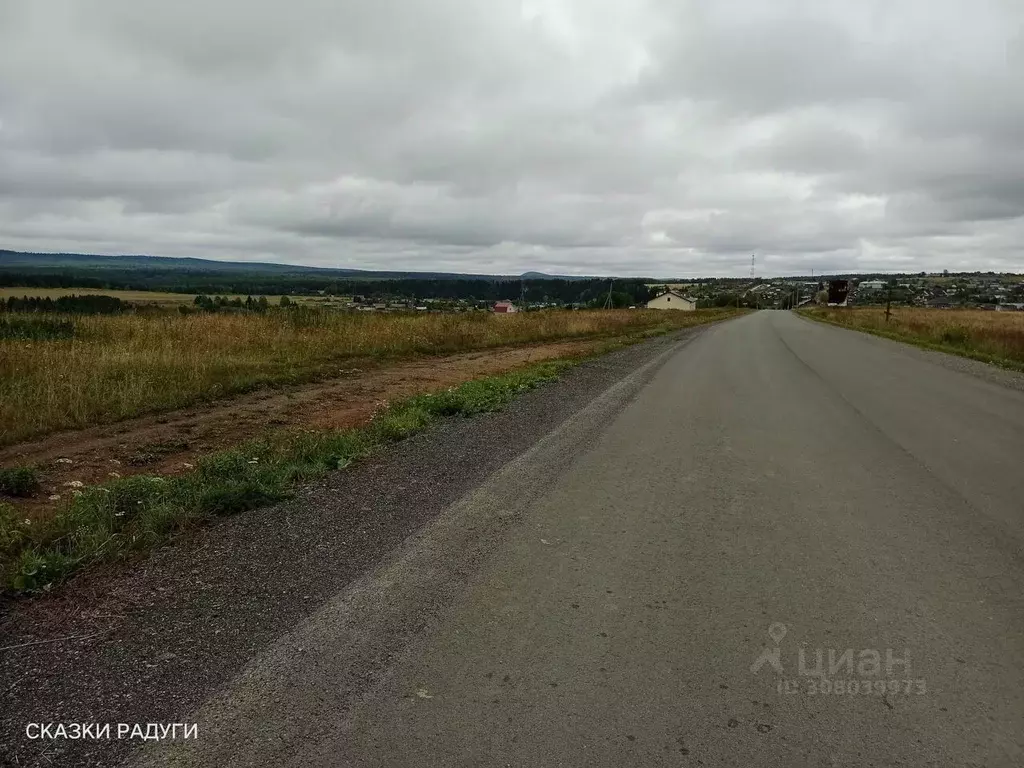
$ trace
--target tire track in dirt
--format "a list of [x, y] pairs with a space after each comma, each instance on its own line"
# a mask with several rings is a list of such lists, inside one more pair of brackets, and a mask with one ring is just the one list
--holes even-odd
[[7, 499], [32, 519], [48, 517], [77, 484], [90, 485], [133, 474], [175, 475], [188, 471], [198, 457], [277, 431], [346, 429], [365, 425], [380, 404], [431, 391], [436, 391], [482, 377], [500, 374], [537, 362], [586, 355], [609, 340], [584, 339], [517, 347], [504, 347], [452, 355], [382, 363], [374, 360], [350, 362], [354, 367], [342, 370], [341, 377], [285, 388], [275, 388], [176, 411], [148, 415], [108, 425], [55, 434], [0, 450], [0, 466], [36, 466], [41, 478], [41, 491], [27, 499]]

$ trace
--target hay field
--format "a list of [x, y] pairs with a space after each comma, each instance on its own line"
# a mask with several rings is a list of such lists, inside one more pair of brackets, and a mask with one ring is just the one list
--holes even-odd
[[621, 336], [700, 324], [728, 316], [729, 311], [663, 312], [643, 310], [550, 311], [500, 316], [484, 313], [399, 315], [363, 313], [347, 314], [300, 307], [266, 313], [182, 314], [174, 312], [104, 316], [47, 316], [46, 323], [63, 323], [50, 336], [47, 325], [30, 337], [22, 333], [26, 324], [43, 323], [43, 316], [14, 313], [0, 314], [0, 323], [20, 324], [18, 334], [0, 335], [0, 444], [8, 444], [49, 432], [110, 422], [145, 413], [164, 411], [269, 385], [292, 383], [337, 373], [347, 359], [372, 357], [385, 358], [444, 353], [564, 339]]
[[890, 320], [886, 322], [884, 308], [865, 307], [861, 308], [821, 308], [809, 310], [805, 314], [852, 328], [881, 334], [977, 358], [1010, 364], [1014, 367], [1024, 366], [1024, 312], [1001, 312], [967, 309], [893, 308]]

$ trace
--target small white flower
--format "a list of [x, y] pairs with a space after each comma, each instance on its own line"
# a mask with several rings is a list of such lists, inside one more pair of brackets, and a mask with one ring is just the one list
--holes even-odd
[[26, 517], [23, 524], [26, 526], [30, 526], [31, 524], [31, 520], [27, 518]]
[[74, 488], [80, 488], [84, 486], [84, 482], [77, 480], [73, 480], [65, 483], [65, 487]]
[[47, 498], [51, 501], [57, 501], [61, 499], [61, 496], [58, 494], [53, 494]]

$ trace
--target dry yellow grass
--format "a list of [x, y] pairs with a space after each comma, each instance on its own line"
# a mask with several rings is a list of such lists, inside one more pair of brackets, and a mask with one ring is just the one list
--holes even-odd
[[881, 308], [833, 308], [809, 310], [808, 314], [857, 329], [904, 338], [910, 341], [938, 347], [977, 358], [1004, 362], [1016, 366], [1024, 366], [1024, 312], [998, 312], [979, 310], [948, 310], [917, 308], [894, 308], [889, 323], [885, 319], [885, 310]]
[[86, 316], [68, 317], [75, 323], [75, 338], [32, 341], [0, 339], [0, 445], [48, 432], [113, 421], [148, 412], [167, 410], [268, 384], [284, 383], [334, 373], [346, 359], [373, 356], [401, 356], [458, 351], [571, 338], [611, 336], [643, 332], [666, 326], [684, 327], [724, 316], [721, 311], [675, 312], [639, 311], [555, 311], [499, 316], [483, 313], [412, 315], [345, 314], [311, 310], [257, 314], [199, 314], [159, 313], [155, 315]]

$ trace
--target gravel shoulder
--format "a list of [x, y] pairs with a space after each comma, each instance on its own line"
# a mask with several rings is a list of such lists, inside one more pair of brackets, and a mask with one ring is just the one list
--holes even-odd
[[[559, 382], [527, 393], [504, 411], [468, 420], [455, 420], [394, 447], [376, 458], [304, 488], [290, 502], [247, 513], [194, 533], [158, 551], [132, 569], [117, 568], [84, 575], [49, 597], [9, 605], [0, 625], [0, 702], [0, 761], [5, 765], [112, 765], [130, 755], [132, 741], [29, 741], [24, 730], [27, 722], [142, 723], [179, 721], [242, 671], [257, 654], [331, 601], [340, 591], [371, 570], [411, 536], [609, 388], [705, 330], [694, 328], [639, 344], [584, 363]], [[500, 517], [470, 534], [474, 551], [485, 553], [487, 537], [496, 537], [511, 521]], [[619, 397], [606, 407], [623, 407], [634, 389], [620, 387]], [[585, 428], [599, 431], [599, 422]], [[557, 461], [546, 469], [556, 473]]]

